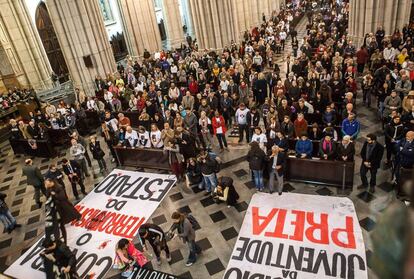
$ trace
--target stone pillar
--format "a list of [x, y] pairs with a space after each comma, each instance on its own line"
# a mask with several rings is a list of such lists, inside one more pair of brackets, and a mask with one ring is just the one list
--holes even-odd
[[362, 45], [365, 34], [371, 32], [375, 33], [379, 26], [383, 26], [387, 35], [391, 35], [397, 27], [401, 30], [404, 25], [409, 22], [409, 19], [411, 7], [411, 0], [396, 0], [392, 1], [386, 0], [350, 0], [350, 12], [348, 30], [349, 35], [354, 41], [357, 46]]
[[0, 0], [0, 42], [1, 46], [0, 53], [1, 66], [0, 69], [3, 80], [7, 86], [12, 86], [7, 82], [16, 83], [15, 86], [32, 87], [37, 90], [48, 89], [52, 87], [51, 73], [52, 71], [45, 52], [41, 45], [40, 39], [30, 18], [29, 13], [25, 5], [23, 0]]
[[113, 53], [105, 28], [101, 12], [97, 1], [83, 0], [68, 0], [64, 1], [58, 0], [48, 0], [46, 4], [53, 24], [74, 85], [83, 89], [89, 95], [94, 95], [94, 80], [97, 75], [105, 76], [108, 73], [114, 73], [116, 70], [116, 65]]
[[179, 47], [184, 41], [183, 25], [179, 9], [179, 5], [178, 0], [163, 0], [163, 9], [165, 25], [166, 27], [168, 44], [172, 50], [173, 49]]
[[118, 0], [122, 20], [129, 52], [133, 56], [138, 56], [143, 55], [145, 48], [150, 52], [155, 52], [161, 50], [162, 46], [160, 33], [155, 14], [155, 9], [153, 0]]

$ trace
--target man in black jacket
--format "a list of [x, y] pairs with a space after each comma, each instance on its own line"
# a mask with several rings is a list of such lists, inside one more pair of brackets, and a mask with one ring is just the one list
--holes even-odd
[[157, 263], [161, 265], [161, 259], [160, 254], [163, 249], [166, 253], [167, 261], [170, 262], [171, 258], [164, 231], [157, 225], [148, 223], [142, 225], [139, 229], [139, 240], [145, 252], [147, 250], [146, 241], [147, 240], [151, 246], [157, 258]]
[[269, 191], [272, 195], [273, 191], [275, 176], [278, 184], [276, 188], [276, 189], [279, 195], [281, 195], [282, 194], [284, 181], [283, 180], [284, 175], [285, 155], [283, 152], [278, 152], [280, 151], [278, 146], [274, 145], [272, 148], [271, 154], [269, 158]]
[[76, 266], [77, 262], [75, 254], [63, 243], [59, 241], [53, 241], [47, 237], [43, 242], [42, 245], [45, 249], [40, 255], [44, 260], [44, 270], [46, 274], [46, 279], [63, 278], [78, 278]]
[[43, 205], [42, 204], [40, 200], [40, 192], [42, 192], [44, 196], [48, 196], [46, 194], [46, 190], [44, 186], [44, 178], [41, 173], [39, 168], [34, 166], [33, 167], [33, 162], [30, 158], [25, 161], [25, 167], [24, 165], [22, 169], [23, 175], [27, 176], [27, 183], [28, 185], [32, 185], [34, 187], [35, 195], [34, 193], [35, 200], [39, 208]]
[[400, 140], [404, 138], [404, 127], [402, 123], [401, 124], [401, 119], [399, 115], [397, 115], [393, 117], [392, 121], [385, 126], [384, 132], [385, 136], [386, 152], [386, 164], [390, 164], [391, 156], [396, 154], [396, 146]]
[[69, 180], [71, 184], [73, 193], [77, 201], [79, 197], [76, 185], [79, 184], [82, 194], [87, 195], [84, 184], [82, 178], [82, 172], [81, 167], [76, 161], [72, 160], [68, 161], [66, 158], [62, 159], [62, 167], [64, 172], [68, 177]]
[[368, 134], [366, 138], [367, 139], [362, 148], [361, 153], [362, 162], [360, 170], [361, 179], [362, 181], [362, 185], [358, 187], [359, 189], [368, 187], [367, 172], [370, 171], [371, 177], [370, 182], [370, 186], [369, 191], [374, 194], [375, 190], [376, 182], [376, 177], [377, 171], [380, 166], [384, 151], [384, 147], [376, 141], [376, 136], [372, 134]]
[[246, 118], [246, 122], [248, 126], [249, 130], [248, 141], [250, 142], [254, 132], [255, 127], [259, 126], [260, 118], [260, 114], [255, 107], [252, 107], [250, 111], [247, 113]]

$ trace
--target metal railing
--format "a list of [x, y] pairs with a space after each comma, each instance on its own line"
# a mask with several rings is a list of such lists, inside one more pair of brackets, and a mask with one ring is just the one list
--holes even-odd
[[61, 100], [73, 97], [75, 94], [75, 92], [73, 83], [70, 79], [69, 81], [62, 83], [61, 83], [54, 87], [50, 89], [44, 90], [36, 91], [37, 98], [42, 102], [55, 103]]

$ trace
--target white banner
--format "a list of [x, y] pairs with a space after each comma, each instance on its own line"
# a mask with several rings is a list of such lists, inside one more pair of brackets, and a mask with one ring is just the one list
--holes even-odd
[[[76, 207], [82, 215], [81, 220], [72, 222], [66, 226], [68, 237], [68, 246], [76, 253], [78, 273], [82, 278], [90, 274], [94, 278], [102, 278], [111, 269], [114, 256], [116, 243], [122, 238], [132, 239], [137, 235], [139, 227], [146, 222], [175, 183], [176, 176], [128, 171], [115, 169], [80, 202]], [[34, 279], [47, 277], [43, 271], [43, 263], [38, 254], [43, 250], [41, 246], [43, 237], [6, 270], [4, 274], [21, 279]]]
[[260, 193], [253, 195], [223, 279], [313, 279], [330, 278], [367, 279], [367, 268], [364, 243], [361, 230], [353, 203], [350, 199], [345, 198], [286, 193], [281, 196]]

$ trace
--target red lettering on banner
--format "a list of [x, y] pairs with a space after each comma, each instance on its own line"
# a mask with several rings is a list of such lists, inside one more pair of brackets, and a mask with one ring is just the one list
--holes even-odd
[[296, 219], [290, 223], [295, 227], [294, 232], [295, 233], [288, 238], [294, 240], [299, 241], [303, 241], [304, 228], [305, 224], [305, 217], [306, 213], [304, 211], [292, 210], [292, 215], [293, 213], [296, 217]]
[[[272, 209], [268, 216], [259, 216], [258, 209], [257, 207], [252, 207], [253, 227], [253, 234], [256, 235], [261, 234], [262, 232], [267, 226], [272, 219], [276, 214], [278, 210], [279, 209]], [[260, 221], [262, 221], [261, 225], [260, 222]]]
[[287, 210], [283, 209], [279, 209], [279, 213], [278, 214], [276, 223], [275, 228], [273, 232], [265, 232], [265, 236], [273, 237], [278, 238], [287, 239], [288, 237], [288, 235], [283, 233], [283, 231], [286, 219]]
[[[335, 228], [332, 232], [332, 240], [337, 246], [347, 248], [355, 249], [356, 247], [355, 237], [353, 228], [353, 218], [349, 216], [346, 216], [346, 227], [345, 229]], [[347, 243], [342, 242], [338, 237], [340, 233], [345, 233], [346, 235]]]
[[91, 208], [87, 208], [83, 206], [76, 206], [75, 208], [81, 213], [81, 218], [78, 222], [77, 220], [71, 222], [70, 225], [76, 227], [85, 228], [90, 231], [95, 231], [104, 232], [111, 235], [123, 237], [129, 239], [134, 238], [140, 226], [144, 223], [146, 219], [138, 217], [132, 216], [127, 215], [114, 212], [102, 211], [98, 209]]
[[[296, 241], [303, 241], [305, 237], [309, 242], [327, 245], [331, 242], [340, 247], [354, 249], [356, 248], [356, 244], [354, 232], [353, 219], [351, 216], [345, 216], [345, 228], [329, 228], [329, 215], [326, 213], [320, 213], [308, 212], [297, 210], [289, 210], [276, 208], [272, 208], [267, 215], [259, 215], [259, 208], [252, 206], [252, 231], [253, 235], [257, 235], [264, 234], [264, 236], [285, 239], [290, 239]], [[270, 222], [275, 221], [274, 228], [269, 227]], [[286, 220], [292, 220], [288, 224]], [[285, 231], [293, 231], [291, 234]]]
[[[314, 217], [314, 213], [312, 212], [308, 212], [306, 217], [307, 221], [307, 222], [310, 226], [310, 227], [306, 229], [305, 233], [308, 240], [314, 243], [325, 244], [329, 244], [329, 237], [328, 218], [328, 214], [323, 213], [320, 215], [320, 219], [321, 219], [319, 224], [315, 222]], [[320, 233], [320, 239], [316, 239], [315, 231], [319, 231]]]

